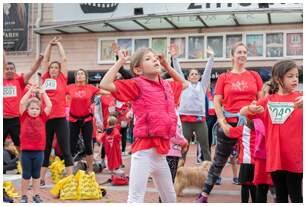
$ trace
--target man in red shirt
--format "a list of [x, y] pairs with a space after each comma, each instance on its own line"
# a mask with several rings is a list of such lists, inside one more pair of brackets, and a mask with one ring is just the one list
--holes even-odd
[[16, 68], [13, 62], [6, 62], [3, 73], [3, 142], [5, 142], [7, 136], [10, 135], [17, 149], [19, 150], [20, 142], [20, 131], [19, 108], [19, 103], [22, 96], [22, 91], [25, 87], [29, 80], [32, 76], [38, 69], [42, 61], [43, 57], [41, 54], [29, 71], [29, 72], [19, 75], [16, 74]]

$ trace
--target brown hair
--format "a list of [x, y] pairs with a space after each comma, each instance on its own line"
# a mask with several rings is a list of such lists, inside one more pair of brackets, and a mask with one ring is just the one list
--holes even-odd
[[144, 55], [149, 52], [155, 53], [152, 49], [148, 48], [140, 48], [132, 55], [130, 63], [130, 68], [132, 72], [135, 75], [133, 76], [137, 76], [138, 75], [134, 72], [134, 68], [139, 67], [141, 65]]
[[117, 122], [117, 118], [113, 116], [109, 116], [107, 120], [107, 122], [109, 126], [110, 127], [114, 127], [115, 126]]
[[269, 94], [274, 94], [279, 91], [279, 86], [283, 86], [283, 81], [285, 74], [289, 71], [294, 68], [297, 68], [298, 70], [298, 66], [294, 61], [290, 60], [283, 60], [274, 64], [274, 65], [272, 68], [272, 76], [271, 81], [269, 84], [270, 88], [269, 89]]
[[28, 100], [26, 107], [28, 109], [31, 103], [32, 104], [33, 103], [39, 105], [37, 106], [41, 107], [41, 101], [36, 97], [32, 97], [32, 98]]
[[61, 63], [57, 61], [52, 61], [49, 65], [48, 69], [48, 73], [52, 64], [57, 64], [59, 68], [60, 72], [61, 70]]
[[82, 69], [79, 69], [74, 72], [74, 77], [76, 81], [77, 72], [78, 74], [79, 71], [83, 71], [86, 77], [86, 78], [85, 82], [88, 83], [88, 77], [89, 79], [88, 74], [89, 73], [85, 70], [81, 68]]
[[236, 50], [239, 46], [244, 46], [247, 50], [247, 47], [244, 43], [240, 42], [236, 42], [238, 43], [235, 43], [232, 47], [230, 51], [232, 53], [230, 53], [232, 57], [233, 57]]

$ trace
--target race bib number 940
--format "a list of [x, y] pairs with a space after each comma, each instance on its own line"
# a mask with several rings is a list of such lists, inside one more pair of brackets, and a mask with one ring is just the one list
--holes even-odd
[[17, 91], [16, 86], [4, 86], [3, 91], [3, 97], [16, 97], [17, 95]]
[[268, 108], [270, 117], [273, 124], [283, 124], [288, 118], [294, 110], [294, 104], [291, 102], [268, 102]]
[[43, 89], [46, 90], [56, 90], [57, 86], [57, 84], [56, 80], [52, 79], [46, 79], [43, 85]]

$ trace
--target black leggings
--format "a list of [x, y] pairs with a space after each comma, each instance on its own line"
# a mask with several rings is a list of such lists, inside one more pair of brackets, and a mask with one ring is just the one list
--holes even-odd
[[60, 150], [61, 150], [64, 161], [66, 167], [72, 166], [73, 164], [72, 155], [71, 155], [69, 139], [69, 130], [66, 118], [62, 117], [64, 118], [57, 118], [51, 119], [46, 122], [46, 145], [44, 153], [44, 156], [43, 167], [48, 167], [49, 165], [49, 159], [52, 147], [53, 140], [54, 136], [55, 133], [56, 135], [57, 140]]
[[123, 128], [121, 128], [120, 131], [122, 137], [121, 142], [122, 148], [121, 146], [121, 151], [124, 152], [125, 152], [126, 148], [127, 133], [127, 127]]
[[216, 116], [212, 116], [208, 115], [206, 119], [207, 126], [208, 128], [208, 133], [209, 145], [209, 149], [211, 152], [212, 138], [212, 129], [214, 125], [217, 120], [217, 117]]
[[78, 122], [69, 122], [70, 130], [70, 139], [71, 153], [74, 154], [75, 154], [79, 151], [76, 151], [76, 148], [77, 144], [81, 129], [82, 129], [82, 135], [85, 147], [85, 154], [88, 155], [92, 155], [93, 153], [93, 149], [92, 138], [93, 128], [92, 121], [82, 122], [76, 121]]
[[279, 171], [271, 172], [271, 174], [272, 180], [275, 187], [276, 193], [276, 201], [279, 203], [288, 203], [288, 194], [292, 203], [301, 203], [303, 202], [302, 189], [302, 185], [303, 173], [295, 173], [286, 171], [282, 171], [278, 170]]
[[251, 194], [251, 198], [253, 203], [255, 203], [256, 199], [256, 189], [255, 185], [241, 185], [241, 202], [244, 203], [248, 203], [249, 198], [249, 194]]
[[266, 184], [260, 184], [256, 185], [256, 203], [267, 203], [267, 195], [269, 188], [270, 185]]

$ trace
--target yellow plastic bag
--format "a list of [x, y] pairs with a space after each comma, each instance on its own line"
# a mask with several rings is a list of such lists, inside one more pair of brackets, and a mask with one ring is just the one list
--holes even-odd
[[95, 174], [94, 172], [88, 173], [83, 172], [85, 171], [79, 170], [76, 175], [76, 179], [78, 180], [78, 190], [77, 188], [78, 194], [78, 199], [84, 200], [93, 199], [100, 199], [102, 198], [102, 194], [99, 186], [97, 182], [96, 181]]
[[10, 181], [5, 181], [7, 182], [3, 182], [3, 187], [7, 194], [10, 198], [16, 198], [21, 196], [16, 192], [15, 193], [15, 189], [13, 183]]
[[20, 174], [22, 173], [22, 169], [21, 162], [19, 161], [17, 161], [17, 173]]
[[62, 200], [77, 200], [78, 198], [77, 190], [78, 182], [75, 176], [71, 175], [64, 178], [57, 183], [56, 184], [50, 191], [52, 195], [59, 197]]
[[55, 184], [56, 183], [59, 182], [63, 177], [63, 173], [65, 168], [64, 161], [65, 160], [60, 160], [60, 158], [56, 156], [54, 161], [49, 167], [51, 174], [51, 178]]

